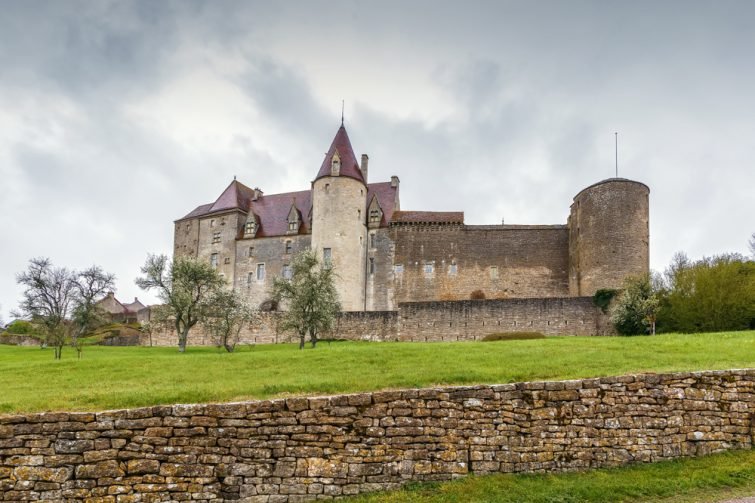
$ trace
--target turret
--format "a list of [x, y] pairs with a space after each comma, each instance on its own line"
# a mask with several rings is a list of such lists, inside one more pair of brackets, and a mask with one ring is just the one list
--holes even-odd
[[611, 178], [586, 187], [574, 197], [568, 222], [569, 232], [569, 263], [570, 267], [569, 282], [570, 294], [576, 296], [591, 296], [600, 288], [620, 288], [626, 277], [649, 273], [649, 188], [643, 183], [621, 178]]
[[312, 185], [312, 248], [323, 261], [332, 263], [336, 270], [336, 285], [343, 311], [360, 311], [365, 309], [365, 273], [367, 228], [366, 227], [366, 198], [367, 190], [362, 170], [358, 164], [345, 128], [341, 125], [327, 153], [319, 171]]

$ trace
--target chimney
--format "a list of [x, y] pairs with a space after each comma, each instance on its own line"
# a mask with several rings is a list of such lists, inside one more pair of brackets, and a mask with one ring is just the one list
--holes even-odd
[[252, 199], [253, 201], [257, 201], [259, 197], [263, 196], [263, 192], [260, 188], [256, 187], [253, 190], [253, 194]]
[[396, 188], [398, 188], [400, 182], [398, 177], [394, 175], [395, 176], [391, 176], [391, 187]]
[[361, 164], [360, 168], [364, 179], [365, 184], [368, 183], [368, 161], [369, 159], [367, 154], [362, 154], [361, 157]]

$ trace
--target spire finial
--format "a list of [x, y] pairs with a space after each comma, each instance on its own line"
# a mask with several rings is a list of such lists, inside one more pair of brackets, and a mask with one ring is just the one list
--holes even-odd
[[345, 100], [342, 100], [342, 109], [341, 122], [341, 126], [345, 125], [344, 124], [344, 114]]

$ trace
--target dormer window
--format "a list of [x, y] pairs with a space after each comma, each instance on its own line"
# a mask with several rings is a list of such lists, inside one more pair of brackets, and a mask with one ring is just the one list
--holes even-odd
[[373, 196], [368, 208], [368, 227], [373, 228], [379, 228], [382, 220], [383, 212], [379, 204], [376, 196]]
[[244, 226], [244, 238], [254, 238], [259, 228], [259, 225], [256, 216], [252, 214], [250, 214]]
[[338, 152], [336, 151], [333, 155], [331, 162], [331, 175], [334, 176], [339, 176], [340, 174], [341, 161]]
[[287, 234], [298, 234], [301, 221], [301, 215], [299, 211], [296, 207], [295, 200], [290, 209], [287, 217], [288, 227]]

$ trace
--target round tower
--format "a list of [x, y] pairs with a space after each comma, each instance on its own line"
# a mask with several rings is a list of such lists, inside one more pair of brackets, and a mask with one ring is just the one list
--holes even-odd
[[358, 165], [346, 131], [342, 124], [339, 129], [312, 186], [312, 248], [325, 263], [332, 262], [336, 272], [336, 288], [344, 311], [360, 311], [365, 309], [365, 274], [367, 229], [365, 212], [367, 191], [363, 175]]
[[649, 273], [649, 187], [642, 183], [622, 178], [611, 178], [592, 185], [582, 190], [574, 197], [568, 222], [569, 234], [570, 294], [576, 296], [591, 296], [598, 290], [604, 288], [621, 288], [626, 277]]

